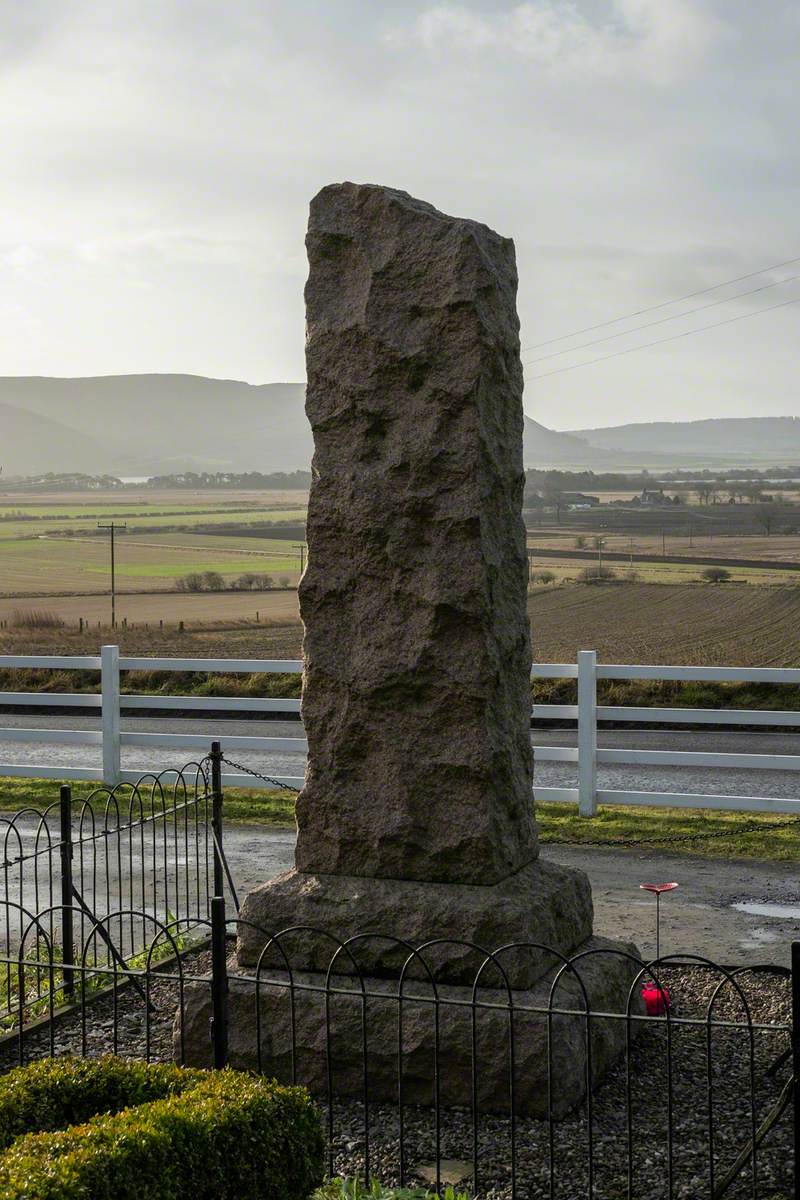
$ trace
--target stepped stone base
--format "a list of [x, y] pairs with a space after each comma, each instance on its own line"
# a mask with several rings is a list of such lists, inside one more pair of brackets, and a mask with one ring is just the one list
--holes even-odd
[[[587, 1020], [582, 1015], [554, 1016], [548, 1057], [548, 1021], [544, 1013], [528, 1013], [525, 1008], [547, 1009], [554, 972], [549, 970], [530, 990], [498, 990], [496, 976], [477, 992], [478, 1003], [499, 1006], [476, 1009], [478, 1106], [485, 1112], [509, 1111], [509, 999], [514, 1007], [515, 1106], [518, 1113], [539, 1118], [563, 1116], [586, 1096]], [[288, 1083], [292, 1078], [293, 1054], [297, 1081], [319, 1096], [328, 1093], [328, 1074], [325, 975], [313, 972], [294, 973], [294, 1040], [287, 972], [268, 970], [259, 994], [261, 1058], [257, 1054], [256, 991], [253, 984], [230, 979], [229, 1061], [234, 1068], [254, 1069]], [[431, 1105], [434, 1098], [434, 1023], [431, 985], [418, 979], [404, 983], [402, 1006], [398, 1000], [398, 980], [365, 977], [369, 1095], [373, 1101], [398, 1102], [398, 1068], [402, 1061], [403, 1103]], [[636, 967], [626, 955], [637, 955], [633, 946], [593, 937], [579, 948], [588, 955], [575, 964], [581, 983], [568, 971], [562, 975], [552, 1007], [584, 1011], [583, 985], [591, 1010], [625, 1015]], [[472, 1093], [472, 1015], [470, 986], [439, 985], [439, 1095], [443, 1106], [469, 1107]], [[335, 976], [329, 986], [340, 991], [329, 1000], [330, 1055], [333, 1089], [336, 1096], [360, 1098], [363, 1094], [362, 1005], [360, 985], [352, 976]], [[187, 987], [183, 1035], [186, 1059], [192, 1065], [211, 1066], [210, 984], [196, 983]], [[593, 1088], [625, 1050], [627, 1021], [593, 1018], [589, 1023]], [[179, 1024], [176, 1020], [175, 1051], [180, 1052]], [[400, 1044], [398, 1016], [402, 1007], [402, 1038]], [[638, 998], [631, 1012], [642, 1011]]]
[[[359, 935], [349, 954], [342, 950], [337, 959], [336, 972], [352, 971], [351, 953], [362, 973], [372, 976], [398, 976], [409, 953], [407, 946], [444, 939], [448, 945], [427, 950], [424, 957], [443, 982], [471, 984], [483, 958], [476, 955], [475, 946], [487, 951], [512, 943], [535, 942], [565, 956], [592, 936], [593, 909], [590, 885], [586, 874], [536, 859], [500, 882], [490, 886], [309, 874], [293, 869], [253, 889], [242, 906], [237, 953], [239, 966], [254, 967], [271, 933], [305, 925], [330, 936], [308, 931], [284, 935], [280, 939], [292, 968], [325, 972], [338, 944]], [[529, 989], [553, 964], [553, 955], [529, 947], [503, 954], [502, 963], [510, 987]], [[278, 954], [272, 949], [264, 963], [280, 966]], [[411, 972], [419, 977], [422, 967]]]

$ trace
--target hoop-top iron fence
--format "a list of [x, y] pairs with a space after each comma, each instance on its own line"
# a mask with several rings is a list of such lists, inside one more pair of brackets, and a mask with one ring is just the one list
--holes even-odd
[[[236, 894], [223, 852], [221, 755], [216, 744], [207, 758], [180, 769], [145, 775], [135, 782], [95, 788], [84, 799], [74, 799], [70, 785], [61, 785], [59, 797], [41, 811], [29, 807], [12, 814], [0, 814], [0, 952], [21, 953], [29, 960], [50, 959], [59, 964], [56, 1001], [74, 999], [74, 947], [84, 945], [92, 929], [91, 966], [114, 961], [122, 970], [148, 953], [153, 920], [179, 923], [182, 944], [197, 934], [198, 923], [209, 920], [211, 897], [227, 888], [234, 899]], [[0, 1021], [8, 1023], [18, 1006], [17, 981], [7, 966], [0, 977]], [[37, 969], [26, 992], [40, 1009], [54, 980]]]
[[[273, 932], [226, 917], [224, 899], [216, 897], [209, 917], [197, 921], [212, 943], [186, 950], [181, 938], [189, 918], [159, 920], [125, 908], [92, 925], [75, 952], [76, 1004], [57, 1015], [52, 988], [46, 1004], [51, 1019], [0, 1038], [0, 1069], [59, 1052], [95, 1058], [103, 1053], [252, 1069], [309, 1086], [319, 1101], [328, 1143], [328, 1172], [399, 1184], [458, 1182], [467, 1194], [493, 1200], [546, 1197], [550, 1200], [722, 1200], [785, 1200], [800, 1196], [797, 1177], [800, 1046], [800, 944], [794, 947], [792, 968], [725, 968], [701, 957], [673, 955], [651, 962], [599, 945], [568, 958], [535, 943], [488, 949], [434, 940], [413, 945], [375, 930], [342, 943], [329, 930], [293, 929]], [[51, 955], [31, 964], [24, 947], [33, 938], [51, 946], [42, 918], [32, 917], [18, 951], [0, 958], [17, 979], [16, 1011], [19, 1018], [35, 989], [33, 976], [62, 968]], [[94, 960], [94, 947], [132, 915], [152, 928], [147, 952], [136, 966]], [[510, 987], [508, 960], [522, 954], [550, 955], [552, 970], [539, 986], [522, 994]], [[613, 1001], [598, 994], [595, 981], [610, 959], [624, 962], [628, 981]], [[264, 946], [249, 966], [230, 966], [232, 943], [256, 934]], [[442, 965], [454, 951], [459, 955], [465, 978], [456, 986], [442, 979]], [[309, 935], [329, 945], [318, 971], [307, 971]], [[660, 1013], [645, 1011], [640, 996], [646, 982], [667, 1000]], [[394, 970], [375, 976], [375, 955], [394, 957]]]

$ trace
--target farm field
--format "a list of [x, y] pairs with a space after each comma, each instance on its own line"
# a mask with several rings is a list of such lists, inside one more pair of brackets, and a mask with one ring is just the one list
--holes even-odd
[[[704, 565], [666, 563], [655, 560], [647, 562], [634, 561], [632, 571], [626, 562], [604, 560], [602, 565], [611, 570], [619, 583], [639, 582], [659, 584], [701, 584]], [[537, 574], [544, 571], [555, 576], [555, 584], [570, 584], [580, 580], [582, 572], [594, 569], [597, 565], [597, 558], [549, 558], [543, 553], [541, 557], [533, 556], [531, 567], [534, 581]], [[731, 581], [751, 585], [800, 585], [800, 571], [772, 568], [726, 567], [730, 574]]]
[[576, 539], [583, 538], [583, 550], [590, 551], [595, 547], [595, 537], [602, 537], [604, 551], [624, 554], [651, 555], [657, 560], [665, 553], [670, 556], [684, 556], [694, 558], [734, 558], [800, 562], [800, 535], [773, 534], [769, 536], [736, 534], [708, 536], [695, 529], [690, 540], [688, 532], [684, 535], [667, 534], [662, 541], [660, 533], [641, 533], [632, 535], [603, 529], [590, 533], [578, 528], [566, 528], [562, 530], [528, 531], [528, 546], [568, 550], [576, 549]]
[[[179, 593], [169, 592], [148, 592], [116, 595], [117, 623], [158, 625], [162, 620], [165, 625], [176, 626], [181, 622], [200, 625], [209, 622], [256, 622], [256, 613], [260, 621], [294, 622], [299, 620], [297, 593], [294, 587], [266, 592]], [[35, 611], [55, 614], [69, 627], [77, 627], [81, 619], [92, 627], [104, 629], [103, 640], [109, 641], [110, 599], [108, 595], [50, 596], [33, 601], [0, 598], [0, 620], [11, 621], [19, 611]]]
[[[755, 666], [797, 666], [800, 662], [800, 587], [754, 587], [746, 585], [672, 585], [639, 583], [537, 588], [529, 594], [534, 659], [543, 662], [573, 662], [579, 649], [596, 649], [602, 662]], [[140, 614], [153, 611], [152, 621], [159, 619], [158, 608], [145, 608], [151, 603], [192, 605], [198, 621], [180, 633], [174, 625], [163, 630], [117, 629], [112, 638], [130, 653], [191, 656], [298, 657], [303, 633], [297, 615], [295, 592], [277, 592], [212, 596], [144, 596], [130, 598], [143, 607], [131, 609], [127, 619], [142, 622], [149, 619]], [[108, 627], [78, 633], [76, 622], [61, 630], [0, 630], [0, 653], [96, 653], [99, 645], [111, 639]], [[222, 602], [232, 605], [227, 617], [216, 622], [209, 617], [207, 605]], [[259, 608], [260, 623], [256, 625], [254, 609]]]
[[56, 532], [95, 531], [98, 521], [119, 520], [138, 530], [168, 526], [189, 529], [193, 526], [236, 523], [304, 521], [308, 494], [301, 491], [212, 491], [198, 492], [119, 490], [108, 492], [47, 494], [17, 494], [0, 492], [0, 549], [5, 538], [29, 537]]
[[[267, 574], [295, 585], [299, 576], [299, 552], [285, 539], [225, 537], [187, 533], [120, 534], [116, 543], [116, 574], [118, 591], [150, 591], [174, 588], [176, 579], [192, 572], [218, 571], [228, 585], [244, 573]], [[109, 547], [107, 539], [100, 537], [73, 538], [39, 537], [0, 540], [0, 597], [33, 597], [105, 592], [109, 587]]]
[[603, 662], [752, 666], [797, 666], [800, 661], [800, 587], [755, 587], [733, 583], [721, 585], [671, 585], [638, 583], [536, 588], [528, 598], [535, 661], [574, 661], [578, 649], [595, 649]]

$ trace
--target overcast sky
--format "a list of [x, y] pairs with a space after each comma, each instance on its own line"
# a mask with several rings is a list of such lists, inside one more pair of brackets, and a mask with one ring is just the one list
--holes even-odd
[[[309, 198], [326, 182], [350, 179], [400, 186], [448, 212], [483, 220], [517, 242], [523, 348], [800, 255], [798, 70], [799, 0], [562, 0], [433, 2], [381, 0], [0, 0], [0, 374], [71, 375], [173, 371], [266, 382], [304, 378], [302, 289], [306, 273], [303, 239]], [[559, 429], [650, 419], [799, 414], [800, 303], [580, 369], [548, 374], [562, 367], [800, 296], [796, 281], [619, 339], [535, 363], [540, 355], [616, 333], [624, 324], [526, 352], [526, 411]], [[684, 303], [686, 309], [798, 273], [797, 264]], [[632, 324], [655, 321], [681, 307], [650, 312]]]

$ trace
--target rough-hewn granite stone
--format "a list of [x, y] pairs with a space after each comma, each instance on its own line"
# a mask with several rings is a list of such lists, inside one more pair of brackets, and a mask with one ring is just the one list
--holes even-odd
[[[298, 933], [281, 940], [295, 973], [324, 971], [336, 943], [368, 932], [413, 944], [446, 938], [448, 944], [425, 953], [443, 987], [462, 1000], [478, 966], [465, 941], [492, 950], [521, 940], [547, 945], [558, 956], [591, 946], [592, 898], [586, 875], [539, 861], [533, 817], [525, 534], [522, 522], [522, 405], [513, 244], [481, 225], [451, 217], [390, 188], [344, 184], [325, 188], [312, 203], [309, 231], [307, 409], [316, 441], [308, 520], [309, 561], [299, 592], [305, 626], [303, 708], [309, 751], [306, 785], [298, 801], [296, 869], [251, 891], [243, 907], [237, 960], [251, 973], [271, 935], [307, 924], [331, 936]], [[585, 1020], [557, 1018], [552, 1046], [556, 1111], [566, 1112], [585, 1092]], [[523, 1109], [541, 1114], [546, 1100], [546, 1020], [520, 1014], [517, 1026], [518, 1092]], [[471, 1070], [469, 1010], [443, 1006], [440, 1064], [443, 1102], [463, 1103]], [[370, 1081], [376, 1097], [392, 1097], [396, 1079], [397, 1003], [370, 999]], [[325, 1019], [318, 992], [299, 990], [295, 997], [300, 1081], [324, 1086]], [[361, 1089], [360, 1000], [335, 999], [334, 1089], [349, 1095]], [[487, 1108], [507, 1103], [506, 1013], [496, 1008], [480, 1013], [482, 1097]], [[429, 1005], [403, 1004], [410, 1100], [432, 1096], [432, 1026]], [[283, 1074], [291, 1059], [290, 1011], [286, 993], [262, 992], [262, 1070]], [[631, 972], [625, 957], [608, 953], [582, 960], [592, 1005], [602, 1011], [624, 1008]], [[351, 952], [371, 989], [391, 995], [404, 961], [402, 949], [362, 937], [338, 961], [343, 972]], [[547, 996], [547, 956], [534, 949], [508, 951], [503, 960], [516, 1003], [541, 1005]], [[230, 1044], [233, 1065], [257, 1067], [253, 985], [232, 984]], [[188, 993], [184, 1031], [189, 1061], [207, 1061], [208, 992], [199, 984]], [[624, 1023], [591, 1020], [597, 1075], [624, 1046]], [[282, 965], [271, 945], [262, 965]]]
[[297, 868], [306, 872], [490, 884], [516, 871], [537, 854], [531, 807], [529, 629], [526, 608], [527, 563], [522, 515], [522, 380], [516, 307], [517, 276], [513, 243], [474, 221], [448, 217], [410, 195], [384, 187], [346, 183], [325, 188], [312, 200], [307, 240], [310, 271], [307, 286], [307, 412], [316, 442], [307, 522], [308, 566], [300, 586], [300, 608], [305, 627], [302, 713], [310, 748], [306, 784], [297, 806]]
[[[472, 943], [490, 950], [505, 943], [535, 941], [567, 956], [591, 935], [593, 913], [590, 883], [584, 874], [539, 859], [492, 887], [328, 875], [322, 876], [291, 870], [250, 891], [243, 904], [237, 956], [242, 966], [255, 966], [267, 936], [302, 924], [331, 935], [325, 938], [308, 930], [282, 938], [292, 961], [308, 970], [325, 971], [337, 941], [371, 933], [385, 934], [415, 945], [424, 940], [447, 939], [448, 945], [429, 957], [438, 967], [438, 977], [451, 983], [468, 982], [475, 974], [475, 956], [466, 943]], [[394, 943], [371, 939], [357, 944], [359, 969], [370, 975], [397, 975], [408, 953]], [[511, 987], [530, 988], [552, 964], [552, 957], [527, 950], [503, 959]]]
[[[479, 1105], [486, 1111], [506, 1112], [509, 1102], [509, 1000], [514, 1005], [515, 1099], [518, 1114], [547, 1117], [548, 1097], [547, 1009], [553, 974], [552, 970], [531, 990], [508, 993], [497, 988], [497, 976], [488, 972], [477, 996], [479, 1003], [498, 1006], [477, 1010], [478, 1053], [477, 1072]], [[469, 1104], [472, 1074], [471, 1009], [447, 1002], [470, 1002], [472, 988], [438, 985], [440, 1100], [444, 1106]], [[369, 1092], [372, 1100], [398, 1100], [398, 981], [366, 978]], [[433, 996], [431, 986], [412, 980], [403, 986], [403, 1102], [432, 1104], [434, 1072], [434, 1025], [432, 1005], [412, 998]], [[297, 1080], [319, 1095], [327, 1092], [325, 975], [297, 973], [294, 1012]], [[352, 978], [333, 978], [331, 988], [351, 990], [349, 995], [335, 995], [330, 1002], [331, 1061], [336, 1095], [360, 1098], [363, 1094], [362, 1005], [360, 990]], [[622, 955], [636, 953], [635, 947], [597, 938], [584, 946], [591, 954], [576, 964], [591, 1010], [625, 1015], [636, 966]], [[557, 1016], [552, 1019], [552, 1115], [559, 1118], [583, 1098], [586, 1090], [586, 1019], [581, 1016]], [[280, 980], [283, 986], [263, 984], [259, 992], [260, 1013], [261, 1071], [287, 1082], [292, 1078], [292, 1013], [285, 972], [264, 970], [264, 979]], [[247, 1070], [258, 1062], [255, 985], [231, 980], [230, 1065]], [[211, 1066], [210, 986], [197, 982], [187, 986], [186, 1003], [192, 1017], [184, 1030], [187, 1061], [199, 1065]], [[591, 1019], [592, 1081], [594, 1087], [626, 1047], [626, 1020]], [[583, 1012], [585, 996], [575, 978], [565, 972], [554, 996], [553, 1007]], [[173, 1035], [176, 1054], [180, 1051], [179, 1018]], [[642, 1012], [641, 997], [633, 998], [631, 1013]]]

